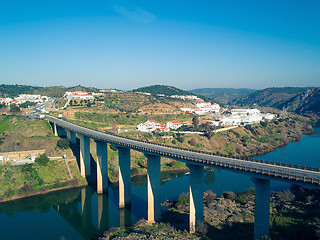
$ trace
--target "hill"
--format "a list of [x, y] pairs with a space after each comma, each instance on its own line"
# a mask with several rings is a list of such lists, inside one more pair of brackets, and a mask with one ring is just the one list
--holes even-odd
[[252, 89], [242, 88], [238, 89], [230, 88], [203, 88], [199, 89], [195, 89], [189, 91], [195, 94], [199, 94], [212, 99], [218, 102], [226, 104], [231, 103], [234, 99], [246, 96], [256, 91], [257, 90]]
[[294, 97], [306, 91], [307, 90], [306, 88], [292, 87], [286, 87], [282, 88], [269, 88], [257, 91], [248, 95], [234, 100], [234, 104], [237, 105], [248, 106], [257, 105], [261, 106], [270, 107], [280, 108], [285, 102]]
[[316, 87], [307, 90], [300, 94], [291, 98], [278, 106], [281, 108], [285, 108], [289, 111], [299, 113], [311, 113], [320, 114], [320, 87]]
[[151, 85], [153, 86], [142, 87], [137, 89], [131, 90], [134, 92], [144, 92], [149, 93], [153, 95], [160, 94], [169, 95], [167, 96], [174, 95], [191, 95], [191, 93], [177, 88], [172, 86], [162, 85]]
[[31, 94], [33, 93], [41, 87], [30, 86], [26, 85], [20, 85], [14, 84], [16, 85], [11, 85], [1, 84], [0, 87], [0, 95], [4, 97], [15, 97], [19, 95], [20, 94]]
[[57, 86], [45, 87], [41, 87], [25, 85], [11, 85], [1, 84], [0, 87], [0, 97], [15, 97], [21, 94], [38, 94], [51, 97], [62, 97], [66, 91], [84, 91], [88, 92], [99, 91], [98, 89], [89, 87], [84, 87], [80, 85], [72, 87]]

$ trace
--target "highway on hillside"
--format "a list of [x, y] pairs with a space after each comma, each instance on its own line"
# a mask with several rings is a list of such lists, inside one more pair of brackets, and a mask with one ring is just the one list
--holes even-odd
[[95, 140], [108, 142], [108, 143], [116, 145], [118, 147], [128, 148], [148, 154], [152, 154], [161, 156], [196, 165], [221, 168], [256, 177], [274, 180], [311, 185], [315, 187], [320, 187], [320, 169], [296, 165], [259, 160], [249, 159], [242, 159], [224, 156], [216, 155], [209, 153], [156, 144], [118, 136], [108, 132], [102, 132], [90, 129], [50, 116], [46, 116], [46, 119], [50, 122], [54, 123], [61, 127], [89, 137]]

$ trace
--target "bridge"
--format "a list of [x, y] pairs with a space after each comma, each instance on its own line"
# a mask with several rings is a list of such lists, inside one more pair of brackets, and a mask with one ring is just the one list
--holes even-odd
[[131, 203], [130, 156], [131, 149], [144, 153], [147, 159], [147, 180], [148, 202], [148, 222], [154, 222], [160, 220], [160, 161], [161, 157], [171, 158], [185, 163], [190, 170], [189, 181], [190, 200], [189, 227], [191, 233], [195, 232], [198, 222], [203, 220], [204, 167], [211, 167], [223, 169], [251, 176], [252, 180], [255, 184], [255, 209], [254, 232], [254, 239], [258, 239], [265, 235], [269, 234], [270, 190], [270, 180], [283, 181], [309, 187], [320, 188], [320, 169], [311, 167], [247, 158], [233, 157], [220, 154], [219, 155], [206, 152], [180, 148], [158, 144], [122, 137], [109, 132], [102, 132], [90, 129], [50, 116], [45, 116], [52, 126], [54, 134], [57, 136], [65, 135], [71, 143], [76, 143], [76, 133], [80, 140], [80, 171], [82, 176], [87, 177], [91, 175], [90, 154], [90, 139], [94, 140], [96, 144], [97, 154], [97, 192], [100, 193], [106, 192], [108, 188], [107, 149], [107, 144], [111, 144], [117, 147], [119, 155], [119, 208], [129, 207]]

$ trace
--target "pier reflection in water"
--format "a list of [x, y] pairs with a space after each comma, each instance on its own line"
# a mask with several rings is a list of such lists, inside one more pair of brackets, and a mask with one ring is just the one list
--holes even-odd
[[[52, 206], [63, 219], [66, 220], [84, 239], [90, 238], [95, 235], [100, 234], [107, 230], [111, 227], [118, 226], [124, 227], [132, 225], [131, 209], [121, 208], [120, 210], [113, 202], [112, 200], [110, 204], [109, 203], [110, 198], [105, 194], [98, 194], [90, 187], [86, 187], [79, 190], [77, 197], [73, 201], [61, 203]], [[92, 201], [96, 201], [95, 203]]]

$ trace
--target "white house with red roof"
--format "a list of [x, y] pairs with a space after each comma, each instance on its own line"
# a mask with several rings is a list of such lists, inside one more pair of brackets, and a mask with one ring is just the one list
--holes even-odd
[[177, 129], [183, 125], [178, 121], [169, 121], [166, 125], [168, 128], [176, 130]]
[[159, 123], [154, 120], [148, 120], [147, 122], [139, 124], [137, 127], [138, 131], [145, 132], [151, 132], [155, 131], [158, 132], [166, 132], [170, 131], [170, 128], [169, 128], [164, 124]]

